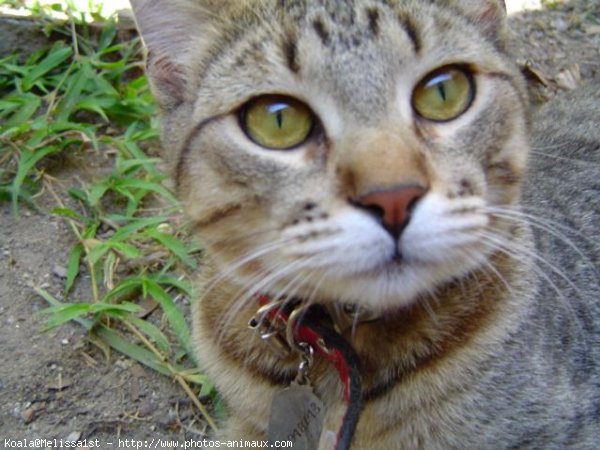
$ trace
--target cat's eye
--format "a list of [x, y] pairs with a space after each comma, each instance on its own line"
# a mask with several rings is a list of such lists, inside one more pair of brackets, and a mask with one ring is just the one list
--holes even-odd
[[240, 116], [241, 127], [250, 139], [259, 145], [268, 149], [285, 150], [293, 148], [305, 142], [309, 137], [314, 126], [315, 119], [313, 113], [307, 105], [295, 99], [283, 96], [265, 95], [252, 100], [242, 108]]
[[413, 93], [412, 104], [415, 111], [418, 115], [428, 120], [441, 122], [452, 120], [460, 116], [470, 107], [474, 97], [475, 89], [472, 75], [467, 70], [457, 67], [445, 67], [430, 74], [418, 84]]

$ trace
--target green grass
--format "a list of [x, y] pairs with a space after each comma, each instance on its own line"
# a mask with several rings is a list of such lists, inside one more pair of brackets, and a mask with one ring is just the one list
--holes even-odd
[[[100, 29], [73, 18], [77, 15], [68, 9], [71, 20], [62, 25], [47, 24], [47, 30], [60, 38], [21, 62], [16, 54], [0, 60], [0, 201], [10, 202], [15, 215], [24, 207], [36, 207], [36, 198], [42, 189], [53, 196], [55, 207], [48, 213], [58, 215], [68, 222], [77, 242], [64, 263], [67, 277], [61, 293], [54, 294], [42, 289], [35, 290], [50, 306], [42, 312], [47, 316], [47, 329], [75, 321], [86, 329], [91, 340], [107, 353], [116, 351], [160, 373], [174, 378], [191, 397], [213, 428], [214, 422], [198, 399], [198, 393], [218, 401], [213, 385], [198, 370], [191, 347], [190, 334], [179, 300], [192, 294], [188, 276], [195, 268], [200, 246], [188, 243], [172, 223], [181, 215], [179, 203], [164, 185], [165, 176], [157, 169], [158, 159], [147, 155], [145, 148], [156, 147], [158, 135], [154, 103], [143, 71], [139, 38], [120, 43], [114, 20], [107, 20]], [[77, 153], [92, 158], [108, 153], [114, 155], [111, 173], [63, 193], [55, 193], [52, 165]], [[79, 281], [84, 271], [89, 277], [89, 291], [82, 295]], [[46, 21], [43, 8], [38, 6], [34, 13]], [[157, 307], [163, 320], [151, 320]]]

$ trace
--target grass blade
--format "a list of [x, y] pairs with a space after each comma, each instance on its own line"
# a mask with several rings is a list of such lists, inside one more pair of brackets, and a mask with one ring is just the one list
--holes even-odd
[[96, 335], [103, 341], [115, 350], [132, 359], [164, 375], [172, 376], [173, 372], [165, 362], [161, 360], [152, 352], [138, 345], [133, 344], [122, 337], [117, 333], [104, 325], [100, 325], [96, 330]]
[[131, 316], [126, 319], [139, 329], [143, 333], [150, 338], [151, 341], [154, 342], [161, 351], [166, 354], [170, 353], [170, 346], [169, 342], [167, 338], [156, 326], [151, 323], [147, 321], [134, 316]]
[[13, 113], [8, 120], [2, 125], [1, 130], [6, 131], [12, 128], [22, 126], [37, 112], [41, 105], [41, 99], [37, 96], [30, 93], [17, 95], [7, 96], [0, 107], [4, 111], [0, 113], [0, 117], [3, 117], [11, 113]]
[[[61, 302], [53, 296], [47, 291], [43, 289], [39, 288], [35, 288], [34, 291], [42, 298], [51, 305], [55, 307], [65, 306], [66, 304]], [[75, 317], [73, 320], [82, 326], [89, 332], [93, 326], [93, 322], [87, 319], [80, 317]]]
[[175, 237], [168, 234], [163, 233], [155, 229], [149, 229], [146, 233], [167, 248], [176, 256], [183, 262], [187, 265], [192, 268], [196, 268], [196, 261], [190, 256], [186, 247], [180, 240]]
[[68, 294], [70, 292], [79, 273], [80, 267], [80, 263], [82, 256], [84, 252], [84, 248], [82, 244], [77, 244], [71, 251], [69, 255], [67, 269], [67, 276], [65, 284], [65, 294]]
[[153, 280], [144, 277], [144, 291], [148, 293], [153, 299], [159, 303], [162, 308], [171, 328], [175, 333], [181, 346], [185, 349], [189, 356], [193, 358], [194, 353], [191, 347], [191, 338], [189, 330], [181, 309], [176, 306], [173, 300], [161, 286]]
[[12, 187], [12, 196], [13, 210], [16, 214], [18, 211], [18, 199], [20, 194], [20, 190], [24, 181], [30, 172], [37, 163], [46, 156], [59, 150], [56, 147], [48, 146], [34, 151], [28, 149], [22, 150], [19, 160], [17, 172], [13, 180]]
[[34, 85], [38, 79], [59, 66], [69, 58], [71, 57], [73, 52], [70, 47], [64, 47], [58, 42], [49, 52], [47, 56], [40, 62], [32, 66], [32, 70], [28, 72], [23, 79], [22, 85], [23, 91], [29, 91]]

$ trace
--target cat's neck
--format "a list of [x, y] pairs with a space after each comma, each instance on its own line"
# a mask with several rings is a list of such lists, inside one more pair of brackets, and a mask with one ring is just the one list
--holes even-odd
[[[383, 395], [398, 379], [414, 375], [421, 371], [431, 371], [456, 358], [463, 351], [482, 357], [490, 353], [484, 348], [506, 340], [527, 316], [527, 302], [531, 301], [535, 287], [535, 272], [529, 259], [530, 230], [524, 226], [513, 229], [514, 247], [522, 250], [520, 254], [497, 252], [490, 257], [489, 264], [455, 282], [448, 283], [429, 295], [420, 297], [413, 305], [383, 312], [346, 328], [344, 334], [360, 357], [367, 398]], [[260, 306], [251, 295], [242, 307], [234, 300], [239, 300], [242, 288], [233, 281], [228, 279], [211, 288], [202, 304], [204, 321], [222, 324], [218, 342], [226, 348], [226, 352], [238, 354], [259, 373], [277, 383], [286, 383], [293, 376], [297, 362], [293, 355], [283, 358], [271, 351], [265, 343], [256, 337], [247, 325]], [[325, 361], [317, 361], [312, 373], [315, 380], [330, 377], [332, 370]], [[214, 266], [204, 270], [209, 280], [219, 273]], [[236, 312], [222, 306], [231, 301], [231, 308], [236, 308]]]

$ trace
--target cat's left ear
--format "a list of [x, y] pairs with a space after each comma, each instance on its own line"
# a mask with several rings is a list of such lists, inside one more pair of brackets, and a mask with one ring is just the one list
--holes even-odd
[[160, 106], [165, 110], [170, 110], [188, 99], [193, 88], [190, 84], [195, 65], [211, 37], [211, 7], [215, 2], [208, 0], [130, 0], [136, 23], [147, 49], [147, 72], [153, 92]]
[[504, 0], [452, 0], [464, 13], [468, 17], [480, 28], [485, 36], [495, 41], [500, 45], [503, 45], [506, 37], [506, 6]]

